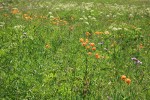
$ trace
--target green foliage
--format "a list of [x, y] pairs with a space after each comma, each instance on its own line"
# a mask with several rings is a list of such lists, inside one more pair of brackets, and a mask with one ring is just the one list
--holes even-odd
[[[29, 99], [34, 100], [55, 100], [59, 99], [66, 100], [86, 99], [93, 100], [124, 100], [148, 100], [150, 95], [150, 72], [150, 67], [149, 59], [150, 55], [149, 51], [150, 43], [149, 35], [150, 15], [150, 8], [148, 0], [140, 1], [142, 0], [131, 0], [124, 2], [117, 0], [93, 0], [92, 2], [89, 0], [77, 0], [73, 1], [67, 0], [45, 0], [44, 2], [40, 0], [1, 0], [2, 4], [0, 7], [0, 82], [0, 99], [5, 100], [25, 100]], [[122, 75], [126, 75], [131, 81], [130, 85], [124, 81], [120, 79]], [[82, 46], [82, 42], [78, 41], [82, 38], [85, 42], [86, 38], [89, 42], [84, 46]], [[96, 48], [95, 51], [91, 49], [90, 43], [94, 43]], [[92, 53], [92, 55], [87, 55], [88, 51]], [[90, 46], [90, 49], [86, 49], [86, 46]], [[134, 56], [137, 60], [131, 60]], [[97, 53], [99, 57], [95, 58]]]

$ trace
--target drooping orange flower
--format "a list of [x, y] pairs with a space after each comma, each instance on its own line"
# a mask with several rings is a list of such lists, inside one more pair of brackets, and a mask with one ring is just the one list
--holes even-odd
[[87, 38], [86, 40], [85, 40], [87, 44], [89, 41]]
[[84, 42], [84, 39], [82, 38], [81, 37], [79, 41], [81, 42]]
[[[64, 25], [67, 25], [69, 23], [67, 21], [63, 21]], [[74, 28], [74, 27], [73, 26], [73, 28]]]
[[53, 25], [58, 25], [58, 22], [52, 22]]
[[122, 74], [121, 79], [125, 81], [126, 77], [127, 76], [123, 75]]
[[82, 46], [86, 46], [86, 44], [88, 43], [84, 42], [83, 41]]
[[91, 55], [92, 55], [92, 52], [89, 52], [86, 54]]
[[144, 48], [143, 44], [140, 44], [139, 47], [140, 49]]
[[95, 55], [96, 59], [99, 59], [100, 57], [100, 56], [97, 52]]
[[23, 14], [23, 18], [27, 20], [32, 20], [32, 17], [31, 16], [27, 14]]
[[94, 33], [98, 35], [104, 33], [102, 32], [97, 31], [97, 32]]
[[90, 46], [94, 47], [96, 45], [94, 43], [90, 43]]
[[6, 14], [3, 14], [4, 17], [8, 17], [10, 15]]
[[95, 51], [96, 49], [96, 47], [93, 47], [92, 50]]
[[88, 32], [86, 32], [86, 36], [89, 36], [91, 34]]
[[28, 16], [28, 14], [23, 14], [23, 16], [24, 18]]
[[125, 78], [125, 81], [128, 85], [132, 82], [131, 81], [128, 77], [126, 80]]
[[86, 46], [86, 49], [90, 49], [90, 46]]
[[58, 17], [53, 18], [54, 21], [57, 21], [61, 19]]
[[13, 8], [11, 11], [12, 14], [16, 14], [20, 12], [19, 11], [17, 8]]
[[32, 17], [30, 16], [25, 17], [26, 20], [32, 20]]
[[48, 48], [46, 49], [50, 48], [50, 45], [49, 44], [46, 44], [45, 48]]
[[71, 32], [74, 28], [74, 26], [70, 26], [69, 29]]

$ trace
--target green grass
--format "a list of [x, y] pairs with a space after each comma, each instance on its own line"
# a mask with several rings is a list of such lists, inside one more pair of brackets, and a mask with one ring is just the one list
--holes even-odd
[[[125, 2], [121, 2], [125, 0], [95, 0], [91, 2], [90, 0], [77, 0], [73, 1], [67, 0], [45, 0], [44, 2], [39, 0], [2, 0], [0, 4], [0, 59], [0, 99], [5, 100], [59, 100], [78, 100], [82, 99], [97, 100], [148, 100], [150, 96], [150, 62], [149, 64], [150, 55], [149, 51], [150, 47], [150, 32], [149, 28], [150, 24], [150, 2], [147, 0], [128, 0]], [[95, 43], [96, 51], [88, 50], [84, 47], [80, 41], [81, 38], [90, 40], [86, 45], [90, 43]], [[120, 79], [122, 75], [126, 75], [131, 81], [129, 85]], [[136, 64], [131, 58], [136, 57], [143, 64]], [[94, 58], [96, 53], [100, 55], [99, 59]], [[20, 11], [15, 13], [14, 8], [16, 8]], [[98, 36], [95, 32], [102, 32]], [[88, 55], [87, 52], [92, 52], [92, 55]], [[85, 34], [89, 32], [89, 37]]]

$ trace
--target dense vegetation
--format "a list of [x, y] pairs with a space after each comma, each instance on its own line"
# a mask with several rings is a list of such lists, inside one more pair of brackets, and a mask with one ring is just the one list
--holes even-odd
[[78, 100], [82, 99], [97, 100], [148, 100], [150, 96], [150, 53], [149, 54], [150, 46], [150, 1], [148, 0], [92, 0], [73, 0], [75, 1], [66, 0], [0, 0], [0, 99], [5, 100], [59, 100]]

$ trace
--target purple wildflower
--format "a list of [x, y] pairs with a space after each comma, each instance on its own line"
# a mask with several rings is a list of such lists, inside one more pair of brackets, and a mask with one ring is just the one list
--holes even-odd
[[101, 45], [105, 43], [104, 42], [100, 42], [97, 44]]
[[130, 58], [137, 64], [142, 64], [142, 62], [136, 58], [134, 57], [135, 58]]

